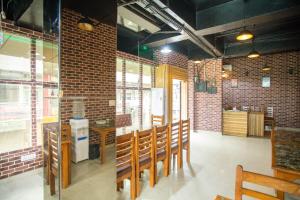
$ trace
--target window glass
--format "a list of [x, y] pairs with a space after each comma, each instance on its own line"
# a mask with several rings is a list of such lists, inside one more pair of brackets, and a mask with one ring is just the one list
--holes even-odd
[[123, 106], [122, 108], [123, 102], [123, 89], [117, 89], [116, 92], [116, 114], [123, 114]]
[[135, 126], [139, 126], [139, 118], [138, 114], [139, 108], [139, 91], [137, 90], [126, 90], [126, 110], [126, 114], [131, 114], [132, 120], [132, 125]]
[[117, 63], [116, 70], [116, 85], [118, 86], [122, 86], [123, 76], [122, 76], [123, 60], [118, 58], [117, 59], [116, 65]]
[[36, 45], [36, 52], [37, 50], [36, 57], [36, 77], [38, 81], [51, 82], [58, 82], [58, 75], [59, 77], [58, 70], [58, 47], [52, 43], [43, 41], [37, 40]]
[[142, 117], [143, 115], [143, 125], [147, 125], [145, 126], [151, 125], [151, 90], [143, 90], [143, 106], [142, 110], [143, 114]]
[[30, 60], [31, 52], [31, 39], [20, 36], [15, 35], [6, 33], [4, 33], [4, 40], [3, 44], [0, 49], [0, 79], [21, 80], [30, 80], [31, 78], [30, 71], [31, 73], [31, 64]]
[[131, 61], [126, 61], [126, 87], [139, 87], [140, 68], [139, 63]]
[[152, 84], [152, 66], [150, 65], [143, 64], [143, 87], [146, 88], [151, 88]]
[[0, 84], [0, 147], [0, 153], [12, 151], [29, 147], [31, 146], [31, 87], [26, 85], [10, 84]]

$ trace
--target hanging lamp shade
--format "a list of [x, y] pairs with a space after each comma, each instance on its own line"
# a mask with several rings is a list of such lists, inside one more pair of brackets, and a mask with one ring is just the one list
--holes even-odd
[[266, 65], [261, 69], [264, 71], [270, 71], [271, 69], [271, 67], [267, 65]]
[[253, 38], [254, 37], [253, 33], [247, 30], [245, 30], [241, 31], [236, 37], [236, 40], [241, 41], [249, 40]]
[[255, 50], [253, 50], [248, 54], [248, 58], [256, 58], [260, 56], [259, 52]]
[[83, 18], [81, 18], [78, 22], [78, 28], [82, 30], [89, 31], [93, 31], [94, 27], [93, 28], [93, 23], [89, 18], [85, 17]]

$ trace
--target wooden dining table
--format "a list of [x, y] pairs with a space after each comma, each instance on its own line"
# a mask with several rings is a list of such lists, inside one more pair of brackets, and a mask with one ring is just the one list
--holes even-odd
[[131, 125], [133, 126], [120, 127], [116, 127], [113, 122], [109, 124], [100, 125], [96, 124], [91, 126], [91, 130], [95, 132], [99, 135], [99, 148], [100, 158], [100, 162], [102, 165], [105, 161], [105, 148], [106, 144], [105, 143], [107, 136], [111, 134], [115, 134], [117, 136], [124, 134], [130, 133], [130, 132], [138, 130], [144, 130], [152, 128], [152, 125], [146, 124], [145, 124], [141, 126]]
[[[274, 171], [274, 176], [283, 179], [290, 181], [294, 181], [300, 179], [300, 131], [275, 130], [277, 131], [272, 131], [271, 137], [272, 147], [272, 168]], [[279, 199], [284, 200], [284, 193], [277, 190], [277, 196]]]

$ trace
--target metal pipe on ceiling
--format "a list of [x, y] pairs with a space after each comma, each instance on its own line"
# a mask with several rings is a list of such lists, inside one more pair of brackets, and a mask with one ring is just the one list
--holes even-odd
[[223, 55], [212, 45], [203, 37], [199, 37], [193, 33], [195, 31], [190, 28], [179, 22], [166, 11], [170, 10], [170, 9], [166, 7], [162, 7], [158, 5], [152, 1], [146, 0], [140, 0], [137, 4], [152, 14], [171, 27], [177, 31], [184, 35], [184, 34], [187, 35], [190, 40], [202, 49], [209, 54], [214, 57], [219, 57]]

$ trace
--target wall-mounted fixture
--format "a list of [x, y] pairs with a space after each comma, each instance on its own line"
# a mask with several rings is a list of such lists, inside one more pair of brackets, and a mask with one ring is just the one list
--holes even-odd
[[94, 29], [94, 25], [93, 21], [88, 18], [89, 17], [83, 17], [85, 18], [81, 18], [78, 22], [77, 25], [78, 23], [78, 28], [85, 31], [93, 31]]
[[245, 30], [241, 31], [236, 37], [236, 40], [240, 41], [244, 41], [252, 39], [254, 37], [253, 33], [247, 30]]
[[195, 64], [198, 64], [202, 62], [199, 60], [194, 61]]

